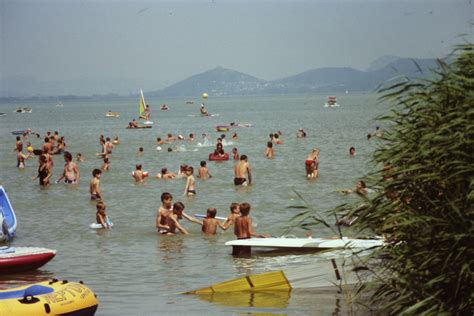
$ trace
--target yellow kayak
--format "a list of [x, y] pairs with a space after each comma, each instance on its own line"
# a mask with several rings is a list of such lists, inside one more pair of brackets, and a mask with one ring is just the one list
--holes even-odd
[[67, 315], [71, 314], [78, 315], [94, 315], [98, 306], [98, 301], [95, 294], [81, 282], [80, 283], [64, 281], [59, 281], [55, 279], [51, 281], [46, 281], [6, 290], [0, 290], [0, 314], [13, 316], [20, 315]]

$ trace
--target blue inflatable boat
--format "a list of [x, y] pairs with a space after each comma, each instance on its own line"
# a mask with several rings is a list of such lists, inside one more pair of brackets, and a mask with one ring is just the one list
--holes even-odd
[[0, 222], [1, 226], [0, 233], [0, 241], [5, 241], [15, 236], [15, 233], [17, 225], [17, 220], [11, 204], [8, 197], [6, 192], [2, 185], [0, 187]]

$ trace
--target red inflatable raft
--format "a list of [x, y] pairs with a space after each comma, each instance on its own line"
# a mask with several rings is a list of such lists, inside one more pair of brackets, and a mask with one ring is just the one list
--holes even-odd
[[229, 155], [230, 154], [226, 153], [222, 156], [216, 155], [213, 154], [215, 153], [210, 153], [209, 156], [209, 160], [212, 161], [224, 161], [229, 160]]
[[46, 249], [47, 248], [27, 247], [12, 247], [8, 248], [6, 247], [4, 248], [0, 248], [0, 274], [2, 274], [32, 270], [36, 269], [42, 266], [52, 259], [56, 255], [56, 250]]

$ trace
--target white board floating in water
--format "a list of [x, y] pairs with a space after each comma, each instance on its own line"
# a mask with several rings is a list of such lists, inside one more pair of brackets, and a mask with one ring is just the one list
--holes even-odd
[[319, 248], [323, 249], [336, 248], [368, 248], [382, 246], [385, 242], [380, 239], [353, 239], [344, 237], [341, 239], [317, 238], [255, 238], [229, 241], [224, 244], [228, 246], [248, 246], [255, 247], [278, 248]]
[[[195, 214], [194, 216], [198, 218], [206, 218], [206, 215], [204, 214]], [[224, 221], [228, 219], [224, 217], [222, 217], [216, 216], [215, 219]]]
[[[104, 227], [100, 224], [96, 223], [92, 223], [89, 225], [90, 229], [104, 229]], [[113, 223], [109, 223], [109, 224], [111, 228], [113, 227]]]

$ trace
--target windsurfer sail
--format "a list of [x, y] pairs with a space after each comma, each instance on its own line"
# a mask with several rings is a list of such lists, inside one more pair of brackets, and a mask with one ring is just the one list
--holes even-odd
[[143, 92], [140, 88], [139, 112], [139, 118], [146, 121], [142, 124], [149, 125], [153, 124], [153, 123], [151, 120], [150, 122], [151, 114], [149, 106], [150, 105], [146, 105], [144, 98]]

